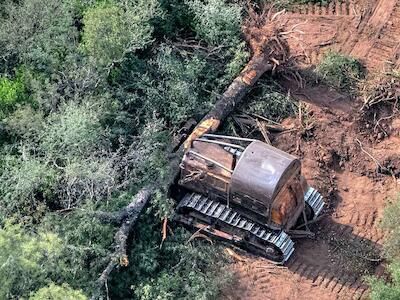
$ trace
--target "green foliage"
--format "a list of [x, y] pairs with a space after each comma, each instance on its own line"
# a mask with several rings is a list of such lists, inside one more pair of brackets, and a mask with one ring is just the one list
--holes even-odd
[[33, 157], [31, 157], [26, 153], [26, 149], [21, 149], [22, 153], [22, 157], [6, 155], [2, 160], [2, 171], [0, 174], [0, 199], [1, 215], [10, 216], [13, 214], [24, 215], [30, 215], [41, 208], [41, 204], [51, 199], [54, 192], [55, 184], [57, 179], [57, 175], [54, 169], [50, 166], [43, 164], [43, 162]]
[[17, 104], [28, 100], [28, 97], [25, 85], [23, 80], [23, 76], [22, 72], [19, 72], [14, 80], [0, 75], [0, 119], [4, 118]]
[[49, 281], [51, 277], [55, 276], [54, 271], [56, 270], [57, 262], [61, 252], [61, 240], [56, 235], [46, 232], [42, 232], [38, 234], [28, 234], [18, 225], [11, 225], [8, 221], [0, 231], [0, 276], [2, 283], [0, 287], [0, 299], [8, 299], [23, 296], [27, 296], [29, 292], [35, 290]]
[[321, 63], [317, 66], [316, 70], [316, 74], [327, 84], [335, 88], [352, 92], [356, 91], [356, 86], [359, 80], [363, 78], [364, 74], [363, 68], [359, 61], [349, 56], [345, 55], [335, 52], [328, 52], [325, 56]]
[[[161, 47], [155, 60], [152, 64], [157, 67], [158, 72], [162, 75], [162, 79], [156, 83], [151, 82], [147, 82], [146, 90], [148, 103], [146, 103], [149, 113], [153, 110], [166, 120], [174, 125], [178, 125], [183, 121], [194, 115], [200, 115], [208, 108], [210, 103], [204, 100], [200, 95], [199, 91], [204, 84], [201, 80], [200, 76], [206, 66], [206, 62], [198, 56], [187, 58], [182, 61], [178, 55], [169, 47]], [[153, 88], [153, 84], [156, 84], [156, 89]]]
[[269, 82], [264, 82], [260, 81], [257, 85], [257, 87], [252, 93], [253, 100], [240, 109], [245, 113], [256, 114], [262, 116], [274, 121], [279, 122], [288, 117], [296, 114], [298, 110], [296, 103], [290, 99], [289, 95], [285, 95], [281, 93], [277, 87], [274, 87], [273, 83]]
[[[58, 235], [62, 240], [63, 247], [60, 250], [62, 259], [59, 259], [56, 272], [58, 276], [58, 282], [67, 282], [75, 289], [82, 289], [87, 295], [91, 294], [94, 283], [104, 267], [108, 262], [110, 251], [109, 247], [112, 243], [115, 230], [114, 226], [101, 223], [99, 219], [90, 215], [88, 212], [93, 211], [96, 207], [95, 203], [87, 203], [80, 206], [80, 210], [74, 212], [64, 216], [57, 213], [47, 213], [40, 223], [40, 227], [47, 231], [51, 231]], [[114, 202], [108, 205], [114, 205]]]
[[194, 30], [200, 38], [204, 40], [211, 45], [217, 46], [221, 45], [229, 45], [238, 43], [238, 37], [240, 33], [241, 19], [241, 13], [242, 9], [240, 5], [232, 3], [233, 4], [227, 4], [225, 0], [208, 0], [204, 1], [196, 0], [187, 0], [186, 2], [193, 14], [193, 26]]
[[41, 148], [49, 155], [55, 155], [59, 156], [63, 155], [74, 156], [90, 153], [98, 148], [102, 141], [102, 137], [103, 131], [100, 122], [101, 109], [94, 103], [86, 102], [82, 104], [78, 104], [70, 102], [63, 105], [58, 113], [54, 113], [48, 118], [44, 128], [45, 134], [41, 141]]
[[226, 65], [224, 73], [220, 80], [222, 86], [224, 86], [230, 83], [240, 72], [248, 61], [250, 57], [250, 53], [246, 48], [246, 42], [242, 42], [231, 48], [233, 53], [232, 58]]
[[41, 71], [50, 72], [61, 67], [66, 56], [71, 52], [75, 45], [77, 33], [74, 27], [71, 5], [72, 1], [55, 0], [53, 1], [29, 0], [23, 1], [6, 1], [5, 10], [6, 18], [0, 18], [0, 54], [3, 58], [1, 63], [5, 63], [5, 71], [11, 70], [21, 62], [28, 67], [34, 67]]
[[400, 265], [397, 261], [397, 263], [393, 263], [389, 265], [388, 270], [392, 278], [392, 282], [386, 282], [382, 279], [378, 279], [374, 277], [368, 278], [368, 281], [371, 286], [371, 290], [370, 297], [371, 300], [395, 300], [400, 299]]
[[162, 227], [160, 223], [154, 223], [150, 209], [134, 235], [135, 242], [131, 247], [129, 257], [130, 265], [125, 269], [121, 270], [119, 276], [110, 282], [111, 290], [121, 292], [114, 298], [153, 299], [216, 299], [222, 287], [232, 280], [231, 275], [222, 273], [221, 267], [225, 264], [226, 259], [217, 245], [210, 245], [207, 241], [186, 243], [191, 235], [181, 228], [174, 230], [173, 234], [169, 233], [168, 239], [160, 247], [161, 241], [160, 231]]
[[53, 283], [52, 282], [49, 286], [41, 288], [37, 291], [35, 293], [31, 293], [29, 300], [84, 300], [89, 299], [82, 292], [78, 290], [74, 290], [66, 284], [60, 286]]
[[38, 134], [43, 130], [44, 122], [44, 116], [42, 111], [35, 110], [31, 105], [26, 105], [18, 108], [11, 114], [7, 118], [3, 120], [8, 131], [12, 135], [21, 137], [25, 140], [33, 142], [38, 142]]
[[[130, 266], [112, 272], [109, 284], [110, 295], [115, 299], [127, 298], [140, 299], [214, 299], [228, 279], [220, 272], [225, 260], [216, 246], [202, 243], [185, 243], [190, 235], [170, 221], [171, 231], [161, 247], [161, 220], [165, 217], [172, 219], [175, 202], [167, 197], [163, 183], [171, 171], [167, 169], [171, 138], [188, 118], [200, 119], [245, 64], [249, 56], [245, 43], [240, 41], [241, 10], [239, 5], [227, 1], [153, 0], [104, 1], [100, 0], [58, 0], [49, 2], [36, 0], [6, 1], [0, 3], [0, 54], [4, 59], [0, 61], [0, 109], [5, 112], [0, 125], [2, 137], [7, 135], [0, 146], [0, 227], [0, 265], [1, 279], [8, 271], [11, 275], [1, 291], [0, 298], [84, 298], [92, 293], [97, 278], [109, 261], [116, 229], [115, 224], [104, 224], [92, 213], [97, 210], [115, 212], [130, 203], [135, 192], [150, 181], [161, 184], [147, 211], [131, 236], [136, 241], [128, 246]], [[7, 225], [10, 218], [22, 225]], [[12, 269], [8, 258], [18, 266]], [[187, 43], [200, 46], [185, 47]], [[18, 237], [11, 241], [12, 233]], [[24, 252], [28, 244], [30, 253]]]
[[92, 8], [90, 8], [85, 12], [83, 20], [84, 25], [83, 46], [86, 52], [94, 58], [97, 63], [104, 66], [122, 60], [127, 53], [141, 49], [151, 42], [151, 37], [153, 30], [150, 20], [160, 14], [159, 6], [156, 0], [135, 0], [125, 6], [104, 2]]
[[383, 229], [387, 230], [389, 234], [384, 242], [383, 251], [385, 256], [390, 263], [387, 269], [391, 276], [391, 281], [387, 282], [384, 280], [369, 276], [368, 281], [371, 286], [371, 292], [370, 296], [372, 300], [376, 300], [387, 299], [392, 300], [400, 298], [400, 255], [399, 251], [400, 241], [400, 194], [397, 200], [389, 203], [389, 205], [385, 208], [381, 226]]
[[384, 244], [384, 252], [386, 257], [393, 261], [400, 261], [400, 254], [398, 250], [400, 245], [400, 194], [397, 200], [392, 202], [388, 204], [384, 211], [384, 215], [381, 224], [382, 228], [389, 231], [390, 233]]

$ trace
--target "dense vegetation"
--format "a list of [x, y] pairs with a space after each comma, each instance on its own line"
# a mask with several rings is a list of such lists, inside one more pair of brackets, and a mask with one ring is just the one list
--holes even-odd
[[[67, 0], [42, 1], [38, 0], [0, 1], [0, 153], [0, 298], [65, 299], [85, 299], [91, 296], [96, 280], [110, 258], [115, 227], [101, 222], [92, 211], [116, 211], [125, 206], [140, 187], [150, 181], [161, 181], [169, 175], [166, 164], [173, 135], [190, 116], [199, 119], [208, 109], [231, 80], [237, 75], [249, 56], [239, 32], [243, 13], [240, 5], [219, 0], [129, 0], [125, 1]], [[221, 272], [222, 252], [206, 243], [185, 243], [190, 235], [182, 229], [175, 228], [168, 232], [169, 238], [161, 245], [161, 220], [172, 215], [172, 200], [166, 198], [164, 189], [160, 189], [138, 224], [129, 247], [129, 266], [113, 273], [107, 285], [110, 298], [161, 299], [207, 299], [215, 297], [229, 277]]]

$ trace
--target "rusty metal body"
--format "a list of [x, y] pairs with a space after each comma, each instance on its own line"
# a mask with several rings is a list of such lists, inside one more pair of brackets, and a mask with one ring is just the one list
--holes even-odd
[[239, 241], [244, 248], [262, 250], [267, 258], [277, 262], [285, 262], [294, 250], [293, 243], [285, 232], [289, 232], [300, 221], [306, 222], [306, 205], [309, 212], [308, 217], [312, 219], [318, 215], [324, 206], [321, 195], [307, 184], [301, 173], [301, 164], [298, 158], [260, 141], [208, 134], [202, 136], [194, 138], [186, 147], [186, 151], [181, 163], [181, 174], [179, 183], [188, 193], [178, 206], [180, 214], [179, 221], [197, 228], [204, 227], [204, 231], [226, 240], [228, 235], [232, 241]]
[[300, 173], [300, 162], [297, 158], [267, 144], [257, 141], [253, 141], [246, 147], [241, 147], [236, 152], [230, 151], [233, 147], [225, 145], [230, 143], [217, 144], [204, 140], [196, 140], [184, 156], [181, 166], [182, 170], [180, 184], [188, 189], [209, 196], [223, 199], [238, 209], [245, 215], [276, 228], [289, 229], [294, 225], [304, 208], [304, 192], [307, 186], [304, 179]]

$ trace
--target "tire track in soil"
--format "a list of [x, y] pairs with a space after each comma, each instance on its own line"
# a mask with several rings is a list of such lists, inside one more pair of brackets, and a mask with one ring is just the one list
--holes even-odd
[[[354, 105], [343, 100], [347, 110], [333, 100], [338, 97], [332, 92], [324, 91], [317, 87], [303, 89], [298, 100], [307, 100], [317, 124], [312, 138], [306, 141], [302, 140], [300, 153], [295, 153], [297, 137], [295, 133], [281, 135], [274, 139], [274, 144], [285, 151], [302, 156], [303, 173], [310, 182], [322, 191], [327, 200], [327, 216], [311, 228], [316, 234], [315, 240], [303, 239], [296, 240], [295, 253], [284, 268], [275, 267], [262, 258], [248, 257], [246, 262], [234, 264], [231, 271], [238, 275], [238, 285], [234, 292], [226, 292], [223, 299], [312, 299], [368, 299], [368, 287], [361, 278], [368, 274], [376, 274], [383, 277], [383, 266], [368, 260], [377, 258], [377, 253], [380, 248], [384, 234], [377, 226], [381, 217], [385, 199], [394, 189], [394, 183], [391, 177], [374, 178], [364, 175], [366, 169], [373, 171], [375, 166], [355, 145], [355, 138], [363, 139], [357, 134]], [[390, 154], [400, 148], [400, 140], [376, 145], [376, 155], [380, 151], [379, 146]], [[326, 161], [327, 153], [335, 153], [339, 156], [344, 153], [350, 153], [348, 160], [340, 167], [334, 164], [334, 154]], [[285, 120], [289, 126], [298, 120]]]
[[356, 1], [332, 2], [327, 6], [322, 6], [317, 4], [301, 5], [294, 8], [288, 15], [288, 29], [297, 24], [296, 28], [304, 33], [288, 39], [293, 55], [305, 55], [304, 66], [316, 65], [323, 57], [326, 52], [332, 50], [337, 51], [351, 55], [363, 61], [366, 67], [371, 70], [381, 70], [389, 61], [400, 66], [400, 2], [396, 0], [382, 0], [378, 1]]

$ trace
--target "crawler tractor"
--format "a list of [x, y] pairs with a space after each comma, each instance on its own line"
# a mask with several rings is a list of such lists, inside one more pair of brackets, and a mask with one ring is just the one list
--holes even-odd
[[261, 255], [274, 262], [282, 264], [286, 262], [294, 251], [294, 244], [289, 235], [292, 229], [316, 218], [321, 212], [324, 206], [324, 202], [320, 193], [308, 185], [305, 179], [301, 174], [301, 164], [299, 159], [267, 144], [257, 140], [210, 134], [203, 134], [188, 142], [180, 166], [181, 170], [177, 189], [181, 196], [177, 209], [177, 220], [189, 227], [258, 255]]

